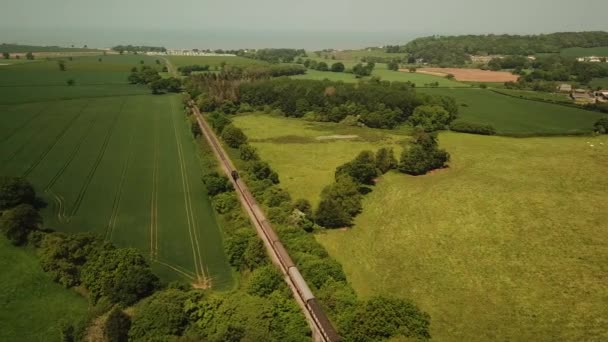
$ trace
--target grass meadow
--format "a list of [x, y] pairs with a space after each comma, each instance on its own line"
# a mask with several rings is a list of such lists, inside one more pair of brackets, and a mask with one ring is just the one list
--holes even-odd
[[608, 167], [608, 137], [561, 137], [527, 138], [490, 137], [442, 132], [440, 142], [453, 156], [449, 168], [418, 177], [392, 172], [382, 177], [372, 192], [365, 197], [363, 213], [356, 218], [354, 227], [346, 231], [332, 231], [318, 235], [318, 239], [344, 267], [355, 289], [364, 296], [389, 293], [412, 299], [432, 316], [431, 335], [438, 341], [494, 341], [498, 340], [529, 341], [598, 341], [608, 339], [608, 308], [605, 304], [608, 292], [608, 243], [605, 217], [608, 182], [604, 172]]
[[447, 95], [454, 97], [460, 106], [460, 118], [466, 121], [492, 125], [496, 130], [498, 134], [518, 136], [541, 135], [559, 135], [592, 133], [594, 122], [607, 115], [572, 107], [516, 98], [499, 94], [489, 90], [468, 88], [464, 89], [424, 88], [417, 91], [433, 94]]
[[166, 57], [176, 68], [178, 67], [190, 65], [208, 65], [212, 67], [218, 67], [224, 62], [228, 65], [239, 66], [243, 66], [263, 64], [269, 64], [260, 60], [258, 60], [237, 56], [168, 56]]
[[[445, 132], [439, 134], [440, 145], [453, 156], [448, 168], [417, 177], [392, 172], [382, 177], [371, 193], [365, 196], [363, 213], [358, 216], [352, 229], [328, 231], [316, 237], [344, 267], [356, 291], [364, 296], [389, 293], [412, 299], [432, 315], [432, 335], [436, 340], [473, 341], [504, 340], [604, 340], [608, 338], [606, 296], [608, 292], [608, 272], [604, 266], [608, 261], [608, 243], [605, 219], [608, 159], [608, 136], [590, 137], [537, 137], [533, 138], [493, 137]], [[407, 138], [407, 131], [387, 131], [364, 128], [343, 127], [337, 124], [305, 122], [301, 120], [255, 114], [237, 116], [233, 120], [250, 138], [252, 144], [280, 175], [281, 184], [294, 198], [305, 198], [317, 205], [321, 189], [333, 180], [335, 167], [351, 159], [363, 150], [393, 145], [398, 155], [400, 143]], [[316, 141], [316, 137], [336, 134], [359, 135], [358, 139]]]
[[86, 315], [88, 308], [87, 300], [74, 291], [66, 289], [54, 282], [41, 268], [34, 250], [12, 246], [2, 235], [0, 242], [0, 341], [59, 341], [60, 331], [60, 325], [62, 321], [74, 321]]
[[595, 78], [590, 82], [590, 86], [593, 88], [595, 88], [599, 87], [603, 89], [608, 89], [608, 78]]
[[[309, 123], [300, 119], [271, 116], [264, 114], [249, 114], [237, 116], [233, 118], [235, 125], [243, 130], [249, 138], [251, 144], [258, 149], [263, 159], [269, 161], [276, 170], [280, 176], [281, 186], [288, 190], [294, 199], [301, 198], [308, 199], [314, 206], [318, 203], [321, 190], [333, 181], [336, 167], [351, 160], [360, 152], [364, 150], [376, 150], [382, 147], [394, 147], [400, 152], [400, 143], [409, 137], [405, 133], [398, 131], [383, 131], [375, 129], [343, 126], [331, 123]], [[357, 135], [355, 139], [334, 139], [318, 140], [319, 137], [327, 137], [335, 135]]]

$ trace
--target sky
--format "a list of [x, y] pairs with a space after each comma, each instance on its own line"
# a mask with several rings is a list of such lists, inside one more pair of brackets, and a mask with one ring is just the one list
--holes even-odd
[[390, 0], [216, 0], [2, 0], [0, 11], [0, 41], [8, 42], [60, 44], [90, 42], [88, 45], [122, 43], [144, 44], [151, 43], [174, 47], [181, 44], [200, 44], [231, 45], [235, 48], [251, 44], [297, 46], [299, 41], [305, 45], [313, 43], [316, 36], [319, 45], [338, 44], [343, 40], [348, 44], [364, 44], [373, 42], [404, 43], [416, 37], [435, 34], [524, 33], [547, 33], [561, 31], [608, 30], [608, 13], [607, 0], [581, 0], [577, 1], [553, 0], [436, 0], [432, 1]]

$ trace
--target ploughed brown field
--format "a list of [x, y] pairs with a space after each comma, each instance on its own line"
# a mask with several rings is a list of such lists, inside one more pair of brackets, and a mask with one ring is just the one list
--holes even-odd
[[445, 76], [449, 74], [453, 74], [456, 80], [461, 81], [486, 82], [502, 82], [517, 81], [518, 76], [514, 75], [509, 72], [495, 71], [476, 69], [454, 68], [419, 68], [416, 72], [439, 76]]

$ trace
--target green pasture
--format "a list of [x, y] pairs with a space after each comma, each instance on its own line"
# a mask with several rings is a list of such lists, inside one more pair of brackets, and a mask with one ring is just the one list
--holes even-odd
[[499, 134], [519, 136], [534, 135], [558, 135], [591, 133], [595, 122], [606, 115], [577, 108], [516, 98], [496, 93], [490, 90], [468, 88], [464, 89], [430, 88], [416, 90], [421, 92], [451, 96], [455, 98], [460, 107], [460, 118], [466, 121], [492, 125]]
[[509, 89], [504, 88], [494, 90], [499, 93], [520, 98], [525, 99], [544, 101], [558, 103], [573, 104], [573, 102], [569, 95], [569, 94], [560, 93], [556, 93], [540, 92], [527, 90]]
[[16, 44], [2, 43], [0, 46], [0, 53], [6, 52], [11, 53], [41, 52], [93, 52], [97, 51], [101, 52], [101, 50], [85, 48], [76, 48], [53, 46], [46, 46], [24, 45]]
[[603, 89], [608, 89], [608, 78], [594, 78], [589, 84], [591, 87], [595, 89], [595, 88], [599, 87]]
[[[301, 198], [309, 199], [313, 205], [317, 204], [322, 189], [333, 181], [336, 167], [351, 160], [360, 152], [364, 150], [376, 150], [383, 147], [395, 147], [397, 155], [400, 150], [399, 143], [408, 138], [406, 132], [381, 130], [377, 129], [343, 126], [333, 123], [307, 122], [299, 119], [261, 114], [238, 115], [233, 119], [236, 126], [242, 129], [249, 138], [251, 144], [258, 149], [262, 159], [268, 161], [280, 176], [281, 186], [288, 190], [294, 199]], [[356, 136], [349, 139], [328, 138], [335, 135], [342, 136]], [[325, 137], [330, 139], [321, 139]]]
[[93, 231], [124, 247], [137, 247], [152, 260], [155, 271], [167, 280], [178, 279], [193, 281], [202, 276], [211, 277], [213, 286], [220, 289], [230, 287], [232, 282], [231, 272], [222, 248], [222, 238], [203, 184], [200, 180], [201, 170], [196, 147], [177, 95], [143, 95], [106, 97], [31, 103], [1, 106], [0, 127], [0, 174], [28, 177], [48, 204], [42, 213], [48, 227], [67, 232]]
[[192, 65], [208, 65], [213, 68], [217, 66], [218, 68], [224, 61], [227, 65], [238, 66], [261, 65], [269, 64], [263, 61], [237, 56], [165, 56], [176, 68], [183, 66]]
[[597, 56], [601, 56], [608, 57], [608, 47], [583, 48], [577, 47], [572, 48], [568, 48], [561, 51], [561, 55], [568, 57], [578, 57]]
[[[355, 219], [355, 226], [347, 231], [329, 231], [316, 237], [343, 266], [351, 283], [359, 294], [366, 296], [385, 293], [410, 298], [431, 315], [431, 336], [438, 341], [602, 341], [608, 339], [608, 307], [606, 303], [608, 291], [608, 242], [605, 219], [608, 182], [608, 136], [524, 138], [493, 137], [441, 132], [439, 144], [452, 154], [449, 168], [416, 177], [393, 172], [381, 177], [371, 193], [364, 197], [363, 212]], [[300, 182], [303, 188], [314, 182]], [[309, 164], [323, 163], [322, 159]]]
[[28, 248], [13, 247], [2, 235], [0, 242], [0, 341], [60, 341], [60, 325], [62, 321], [72, 322], [78, 320], [86, 315], [88, 306], [87, 300], [74, 291], [66, 289], [54, 282], [47, 274], [43, 272], [34, 251]]

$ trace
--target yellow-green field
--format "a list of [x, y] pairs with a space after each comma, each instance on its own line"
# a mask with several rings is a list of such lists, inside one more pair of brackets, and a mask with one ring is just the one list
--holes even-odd
[[[606, 215], [608, 180], [608, 137], [560, 137], [526, 138], [491, 137], [452, 133], [440, 133], [440, 144], [453, 155], [449, 168], [418, 177], [392, 172], [382, 177], [371, 193], [365, 196], [363, 213], [356, 218], [354, 227], [347, 231], [332, 231], [319, 235], [318, 239], [343, 266], [356, 291], [364, 296], [389, 293], [412, 299], [432, 316], [432, 338], [441, 341], [477, 341], [608, 340], [608, 268], [608, 245]], [[304, 197], [316, 203], [321, 189], [332, 181], [335, 166], [351, 159], [362, 150], [394, 145], [406, 138], [406, 133], [358, 128], [345, 128], [335, 124], [308, 123], [301, 120], [257, 115], [246, 115], [235, 118], [236, 125], [244, 129], [263, 159], [279, 172], [282, 186], [295, 198]], [[320, 143], [313, 138], [332, 134], [352, 134], [361, 136], [360, 140], [329, 140]]]

